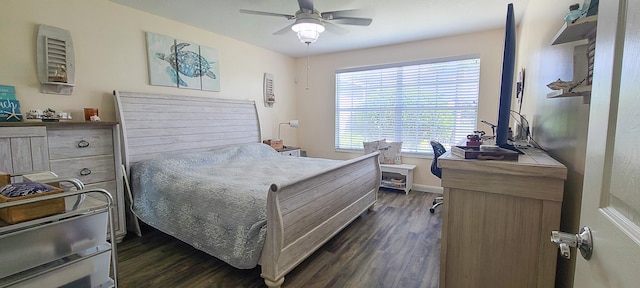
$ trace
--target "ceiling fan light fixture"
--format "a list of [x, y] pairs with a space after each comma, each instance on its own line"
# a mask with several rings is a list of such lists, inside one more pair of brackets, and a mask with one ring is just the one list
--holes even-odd
[[305, 22], [299, 21], [290, 28], [296, 33], [299, 40], [304, 43], [314, 43], [319, 37], [320, 33], [324, 32], [325, 28], [322, 24], [314, 22]]

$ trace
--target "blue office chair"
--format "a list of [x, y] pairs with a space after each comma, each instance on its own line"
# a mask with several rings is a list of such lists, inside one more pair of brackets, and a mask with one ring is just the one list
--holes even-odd
[[[433, 160], [431, 166], [431, 173], [441, 179], [442, 173], [442, 169], [437, 166], [437, 161], [440, 156], [446, 152], [446, 150], [442, 144], [437, 141], [432, 140], [430, 143], [433, 149]], [[432, 206], [429, 211], [434, 214], [436, 208], [444, 203], [443, 197], [436, 197], [433, 201]]]

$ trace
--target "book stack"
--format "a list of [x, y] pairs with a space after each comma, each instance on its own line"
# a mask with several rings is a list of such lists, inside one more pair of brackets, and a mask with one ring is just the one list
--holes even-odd
[[0, 122], [21, 122], [23, 119], [20, 109], [19, 101], [15, 97], [15, 86], [0, 85]]

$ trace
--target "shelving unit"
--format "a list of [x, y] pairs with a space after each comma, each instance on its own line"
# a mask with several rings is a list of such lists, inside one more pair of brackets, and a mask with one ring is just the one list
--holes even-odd
[[578, 19], [571, 23], [565, 23], [554, 37], [552, 41], [552, 45], [556, 45], [583, 40], [588, 40], [587, 44], [575, 46], [573, 64], [574, 68], [573, 81], [579, 82], [583, 79], [587, 79], [584, 84], [571, 89], [554, 90], [553, 92], [547, 94], [547, 98], [557, 98], [583, 96], [583, 103], [590, 104], [591, 88], [591, 83], [590, 79], [593, 69], [593, 63], [595, 47], [595, 38], [597, 23], [597, 15], [587, 17]]
[[[114, 226], [109, 219], [113, 214], [113, 198], [105, 189], [87, 189], [38, 197], [0, 204], [0, 209], [59, 198], [95, 193], [101, 193], [106, 199], [100, 207], [80, 208], [63, 213], [10, 225], [0, 225], [0, 256], [3, 260], [0, 264], [0, 287], [117, 287], [117, 257]], [[110, 243], [106, 241], [107, 227], [110, 233]], [[109, 277], [111, 266], [113, 278]]]
[[382, 172], [381, 187], [384, 188], [394, 189], [404, 191], [407, 195], [412, 188], [413, 180], [413, 171], [417, 165], [409, 164], [400, 164], [396, 165], [388, 164], [380, 164], [381, 170]]

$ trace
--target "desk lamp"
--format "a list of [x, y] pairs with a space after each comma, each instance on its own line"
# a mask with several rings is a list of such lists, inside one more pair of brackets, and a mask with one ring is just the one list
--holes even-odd
[[281, 135], [280, 131], [283, 124], [287, 124], [291, 127], [297, 128], [299, 124], [299, 121], [297, 120], [290, 120], [289, 122], [281, 123], [279, 124], [278, 139], [281, 140], [280, 135]]

